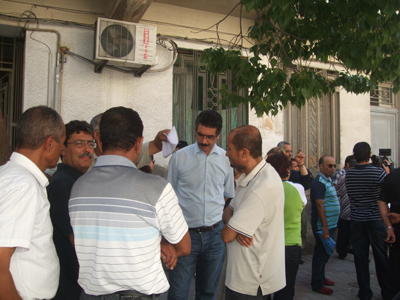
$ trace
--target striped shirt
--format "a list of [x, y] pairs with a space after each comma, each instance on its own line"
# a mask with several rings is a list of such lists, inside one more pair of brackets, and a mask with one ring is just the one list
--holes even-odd
[[315, 224], [318, 230], [322, 230], [323, 226], [318, 216], [318, 211], [316, 205], [316, 200], [320, 199], [324, 199], [324, 205], [327, 224], [329, 229], [337, 227], [337, 223], [340, 211], [340, 207], [335, 188], [330, 178], [326, 178], [321, 172], [319, 172], [313, 183], [311, 190], [312, 215], [311, 222], [314, 223], [313, 230], [315, 230]]
[[350, 206], [350, 201], [347, 192], [345, 182], [345, 174], [341, 174], [343, 175], [338, 179], [336, 189], [337, 189], [337, 193], [340, 204], [340, 215], [339, 217], [345, 220], [350, 220], [351, 211]]
[[377, 202], [380, 193], [381, 185], [386, 175], [385, 171], [381, 168], [374, 167], [371, 164], [357, 165], [353, 168], [349, 169], [346, 173], [345, 183], [348, 196], [350, 200], [351, 214], [351, 220], [362, 221], [366, 221], [381, 220], [381, 219]]
[[159, 294], [165, 292], [169, 287], [160, 259], [160, 247], [161, 235], [165, 237], [170, 243], [175, 244], [181, 240], [187, 231], [187, 226], [172, 186], [163, 179], [137, 170], [134, 164], [123, 156], [106, 155], [98, 158], [97, 162], [94, 168], [78, 179], [72, 188], [69, 204], [69, 211], [75, 238], [75, 247], [80, 267], [78, 283], [84, 289], [86, 294], [95, 295], [109, 294], [125, 290], [135, 290], [144, 294]]

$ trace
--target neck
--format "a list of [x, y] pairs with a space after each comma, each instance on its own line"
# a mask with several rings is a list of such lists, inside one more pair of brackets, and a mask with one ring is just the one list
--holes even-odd
[[250, 159], [248, 164], [247, 164], [245, 169], [243, 170], [243, 174], [244, 172], [246, 176], [259, 164], [262, 159], [263, 161], [263, 157], [261, 157], [254, 159], [252, 158]]
[[357, 162], [358, 165], [362, 165], [369, 164], [369, 161], [365, 161], [361, 162]]
[[134, 155], [136, 154], [134, 150], [135, 147], [134, 147], [128, 151], [121, 149], [111, 149], [103, 152], [103, 155], [115, 155], [122, 156], [128, 159], [134, 163], [136, 164], [138, 159], [138, 155]]

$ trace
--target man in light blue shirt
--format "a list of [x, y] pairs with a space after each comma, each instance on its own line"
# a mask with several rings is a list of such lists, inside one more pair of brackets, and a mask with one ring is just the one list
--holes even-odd
[[169, 163], [168, 180], [175, 190], [185, 218], [188, 223], [192, 246], [191, 254], [186, 257], [179, 258], [176, 266], [170, 273], [170, 289], [168, 293], [168, 300], [187, 299], [192, 275], [196, 272], [196, 299], [215, 299], [215, 294], [219, 283], [224, 255], [224, 244], [221, 237], [222, 223], [222, 216], [225, 198], [234, 198], [234, 187], [233, 170], [230, 166], [229, 160], [225, 155], [225, 151], [216, 145], [222, 128], [222, 118], [220, 114], [214, 111], [208, 110], [200, 113], [195, 122], [197, 142], [179, 151], [172, 156]]

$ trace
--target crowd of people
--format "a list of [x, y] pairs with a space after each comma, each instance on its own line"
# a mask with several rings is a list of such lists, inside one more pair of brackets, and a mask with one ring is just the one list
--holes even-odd
[[371, 245], [383, 299], [393, 299], [400, 291], [400, 247], [395, 234], [400, 225], [400, 168], [392, 171], [384, 165], [380, 168], [370, 165], [371, 149], [365, 141], [356, 144], [343, 169], [336, 172], [335, 158], [326, 154], [319, 158], [319, 174], [314, 178], [305, 165], [305, 156], [300, 148], [293, 159], [291, 145], [284, 141], [268, 151], [267, 156], [263, 158], [261, 134], [256, 127], [247, 125], [232, 129], [227, 138], [225, 151], [217, 145], [223, 125], [221, 114], [211, 110], [202, 111], [195, 120], [196, 142], [190, 145], [181, 141], [169, 161], [167, 180], [151, 174], [154, 163], [154, 155], [162, 150], [162, 142], [167, 142], [167, 129], [160, 131], [152, 141], [143, 144], [143, 123], [138, 113], [130, 108], [114, 107], [94, 117], [90, 122], [74, 120], [65, 125], [57, 112], [43, 105], [25, 110], [16, 126], [16, 147], [9, 160], [0, 169], [0, 299], [52, 299], [83, 300], [156, 299], [168, 290], [168, 300], [187, 299], [192, 278], [195, 273], [196, 299], [215, 299], [219, 284], [225, 285], [224, 298], [228, 300], [257, 299], [294, 299], [295, 283], [301, 257], [301, 222], [303, 210], [307, 203], [305, 192], [309, 188], [312, 208], [311, 221], [315, 242], [312, 264], [311, 288], [319, 294], [332, 295], [334, 282], [325, 277], [325, 266], [333, 252], [333, 243], [338, 229], [336, 249], [340, 259], [345, 259], [348, 252], [353, 253], [359, 287], [358, 298], [364, 300], [372, 298], [368, 260]]

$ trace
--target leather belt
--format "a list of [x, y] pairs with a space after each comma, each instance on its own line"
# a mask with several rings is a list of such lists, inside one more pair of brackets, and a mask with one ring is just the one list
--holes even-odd
[[205, 227], [206, 226], [194, 228], [189, 228], [189, 231], [193, 231], [201, 233], [202, 232], [206, 232], [211, 231], [217, 227], [221, 222], [220, 220], [219, 222], [218, 222], [211, 226]]

